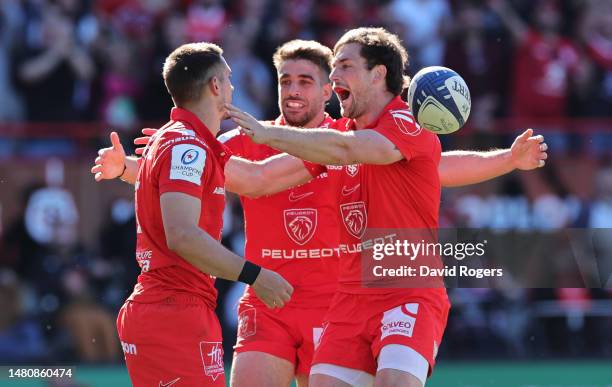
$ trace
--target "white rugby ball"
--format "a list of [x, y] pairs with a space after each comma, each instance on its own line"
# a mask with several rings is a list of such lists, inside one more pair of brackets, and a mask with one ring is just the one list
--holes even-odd
[[437, 134], [448, 134], [459, 130], [465, 123], [469, 116], [471, 108], [470, 92], [465, 82], [461, 76], [451, 69], [439, 66], [432, 66], [421, 69], [411, 80], [408, 91], [408, 103], [417, 122], [426, 129]]

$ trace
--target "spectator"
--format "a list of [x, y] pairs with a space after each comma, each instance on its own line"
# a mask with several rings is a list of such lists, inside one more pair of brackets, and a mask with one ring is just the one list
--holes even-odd
[[485, 27], [486, 9], [478, 3], [470, 1], [459, 4], [456, 18], [457, 22], [457, 31], [447, 42], [444, 63], [461, 75], [469, 86], [472, 99], [472, 108], [470, 118], [471, 124], [477, 128], [483, 130], [492, 128], [492, 120], [503, 98], [504, 80], [499, 75], [508, 69], [504, 66], [503, 47], [499, 42], [489, 37], [486, 33]]
[[100, 115], [104, 122], [117, 129], [123, 130], [135, 128], [139, 119], [137, 115], [136, 104], [136, 100], [141, 92], [141, 85], [139, 81], [139, 70], [135, 62], [135, 58], [137, 51], [133, 44], [127, 39], [114, 39], [107, 44], [104, 51], [104, 58], [106, 61], [105, 71], [102, 75], [101, 83], [103, 99], [100, 108]]
[[232, 82], [235, 88], [238, 92], [233, 95], [232, 103], [241, 109], [249, 112], [255, 117], [259, 119], [265, 119], [267, 110], [271, 101], [273, 101], [271, 88], [272, 78], [267, 66], [259, 59], [252, 54], [251, 47], [251, 41], [248, 34], [242, 33], [241, 25], [235, 27], [226, 29], [223, 38], [224, 57], [225, 57], [232, 69]]
[[536, 0], [533, 12], [533, 28], [522, 21], [513, 8], [504, 0], [491, 0], [490, 5], [511, 33], [516, 46], [514, 57], [512, 104], [512, 114], [517, 117], [529, 119], [548, 118], [554, 119], [566, 117], [570, 77], [577, 69], [579, 57], [574, 45], [560, 34], [562, 18], [559, 1], [553, 0]]
[[89, 82], [94, 75], [94, 65], [89, 53], [75, 41], [74, 27], [70, 19], [63, 15], [56, 6], [48, 6], [42, 13], [42, 18], [40, 40], [24, 47], [16, 56], [15, 68], [18, 85], [25, 99], [28, 119], [35, 121], [71, 121], [79, 118], [75, 113], [81, 101], [77, 100], [81, 96], [76, 91], [83, 82]]
[[423, 67], [442, 64], [445, 50], [445, 36], [449, 29], [451, 20], [450, 8], [447, 0], [392, 0], [387, 9], [389, 23], [400, 27], [401, 31], [396, 31], [404, 41], [411, 55], [411, 67], [414, 73]]
[[11, 82], [11, 74], [10, 61], [11, 55], [17, 36], [17, 32], [19, 25], [22, 21], [23, 16], [17, 1], [13, 0], [7, 0], [0, 3], [0, 102], [0, 122], [5, 121], [15, 121], [23, 118], [23, 106], [15, 91]]
[[[583, 117], [612, 117], [612, 70], [612, 1], [590, 1], [586, 5], [580, 21], [580, 26], [578, 30], [578, 36], [586, 55], [584, 59], [584, 81], [577, 85], [575, 96], [572, 106], [572, 110], [575, 115]], [[584, 137], [588, 146], [587, 149], [595, 155], [603, 157], [612, 154], [612, 136], [603, 124], [595, 127], [596, 133], [589, 133]]]
[[179, 12], [174, 12], [166, 16], [157, 28], [155, 36], [155, 44], [153, 49], [152, 58], [144, 64], [144, 92], [140, 94], [138, 105], [138, 109], [140, 116], [145, 120], [157, 120], [162, 121], [167, 119], [167, 112], [173, 105], [162, 78], [160, 77], [165, 59], [176, 47], [188, 42], [187, 27], [187, 21], [185, 15]]
[[4, 270], [0, 272], [0, 308], [2, 312], [0, 315], [0, 360], [3, 364], [21, 362], [33, 362], [45, 359], [47, 352], [43, 334], [40, 325], [35, 321], [24, 314], [22, 303], [22, 289], [17, 277], [14, 272]]
[[221, 37], [222, 32], [228, 23], [229, 18], [225, 9], [222, 5], [220, 0], [194, 0], [187, 10], [187, 25], [188, 37], [190, 41], [197, 41], [218, 42]]

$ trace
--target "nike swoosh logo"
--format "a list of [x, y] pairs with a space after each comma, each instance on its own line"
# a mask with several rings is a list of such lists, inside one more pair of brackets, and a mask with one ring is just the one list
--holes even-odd
[[292, 191], [289, 195], [289, 200], [293, 202], [300, 200], [313, 194], [315, 193], [313, 191], [309, 192], [298, 195], [297, 195]]
[[173, 385], [180, 380], [180, 377], [179, 377], [175, 379], [166, 383], [159, 382], [159, 387], [168, 387]]
[[342, 187], [342, 195], [347, 196], [355, 192], [360, 186], [360, 184], [358, 184], [353, 187], [349, 189], [345, 186]]

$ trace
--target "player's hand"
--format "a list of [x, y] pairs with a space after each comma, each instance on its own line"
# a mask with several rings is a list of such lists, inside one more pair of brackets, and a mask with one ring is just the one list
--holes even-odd
[[242, 131], [251, 138], [254, 142], [259, 143], [266, 143], [266, 130], [262, 124], [249, 114], [240, 110], [233, 105], [229, 104], [226, 104], [227, 113], [232, 120], [240, 127]]
[[275, 272], [264, 268], [262, 268], [255, 282], [251, 286], [260, 300], [270, 308], [279, 308], [284, 306], [290, 299], [293, 292], [293, 287], [281, 276]]
[[529, 170], [544, 166], [548, 156], [547, 153], [548, 146], [544, 141], [544, 137], [541, 135], [533, 136], [533, 129], [528, 129], [516, 138], [511, 147], [511, 157], [514, 167], [521, 170]]
[[135, 153], [138, 155], [142, 156], [142, 152], [143, 153], [146, 146], [149, 142], [151, 138], [157, 131], [157, 129], [149, 128], [142, 128], [141, 133], [145, 135], [137, 138], [133, 141], [135, 145], [142, 145], [135, 149]]
[[91, 173], [94, 174], [95, 181], [99, 182], [104, 179], [113, 179], [118, 177], [123, 173], [125, 166], [125, 153], [117, 133], [113, 131], [110, 134], [110, 138], [112, 146], [108, 148], [103, 148], [98, 151], [98, 156], [95, 160], [95, 164], [91, 169]]

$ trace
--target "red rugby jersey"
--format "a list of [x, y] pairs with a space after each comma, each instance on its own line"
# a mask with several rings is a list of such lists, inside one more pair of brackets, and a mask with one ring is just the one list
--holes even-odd
[[[245, 254], [246, 259], [280, 274], [295, 288], [290, 305], [304, 307], [316, 307], [328, 305], [332, 294], [337, 289], [338, 223], [336, 212], [337, 204], [334, 189], [328, 180], [326, 172], [304, 184], [272, 195], [252, 199], [241, 196], [245, 220], [245, 231], [246, 235]], [[262, 160], [281, 152], [266, 145], [258, 144], [242, 133], [237, 128], [220, 136], [219, 140], [225, 144], [234, 155], [255, 161]], [[263, 305], [249, 287], [245, 295], [250, 302]], [[333, 127], [334, 120], [326, 115], [321, 127]], [[280, 117], [273, 123], [284, 126], [284, 120]]]
[[[341, 291], [353, 293], [389, 293], [400, 292], [407, 294], [417, 290], [421, 296], [425, 293], [439, 294], [445, 297], [445, 289], [414, 289], [362, 286], [360, 244], [367, 228], [384, 229], [436, 229], [438, 225], [438, 217], [440, 201], [440, 184], [438, 172], [438, 166], [441, 156], [441, 146], [437, 136], [421, 128], [416, 124], [407, 104], [397, 96], [385, 108], [379, 117], [367, 127], [384, 136], [397, 146], [406, 158], [390, 165], [375, 165], [363, 164], [353, 167], [354, 175], [340, 169], [327, 169], [331, 180], [337, 180], [339, 204], [338, 212], [341, 220], [341, 254], [339, 262], [339, 282]], [[345, 125], [346, 130], [355, 130], [355, 121], [343, 119], [337, 121], [337, 125]]]
[[181, 192], [201, 199], [202, 204], [199, 222], [199, 227], [216, 239], [221, 240], [222, 218], [225, 203], [223, 166], [230, 154], [223, 144], [217, 141], [204, 124], [192, 112], [174, 107], [171, 112], [171, 120], [159, 130], [145, 150], [135, 185], [135, 196], [137, 223], [137, 236], [136, 259], [142, 270], [133, 292], [128, 299], [137, 302], [149, 303], [156, 302], [185, 302], [192, 303], [203, 302], [214, 308], [216, 304], [217, 291], [214, 286], [215, 278], [199, 270], [167, 247], [160, 206], [160, 196], [166, 192]]

